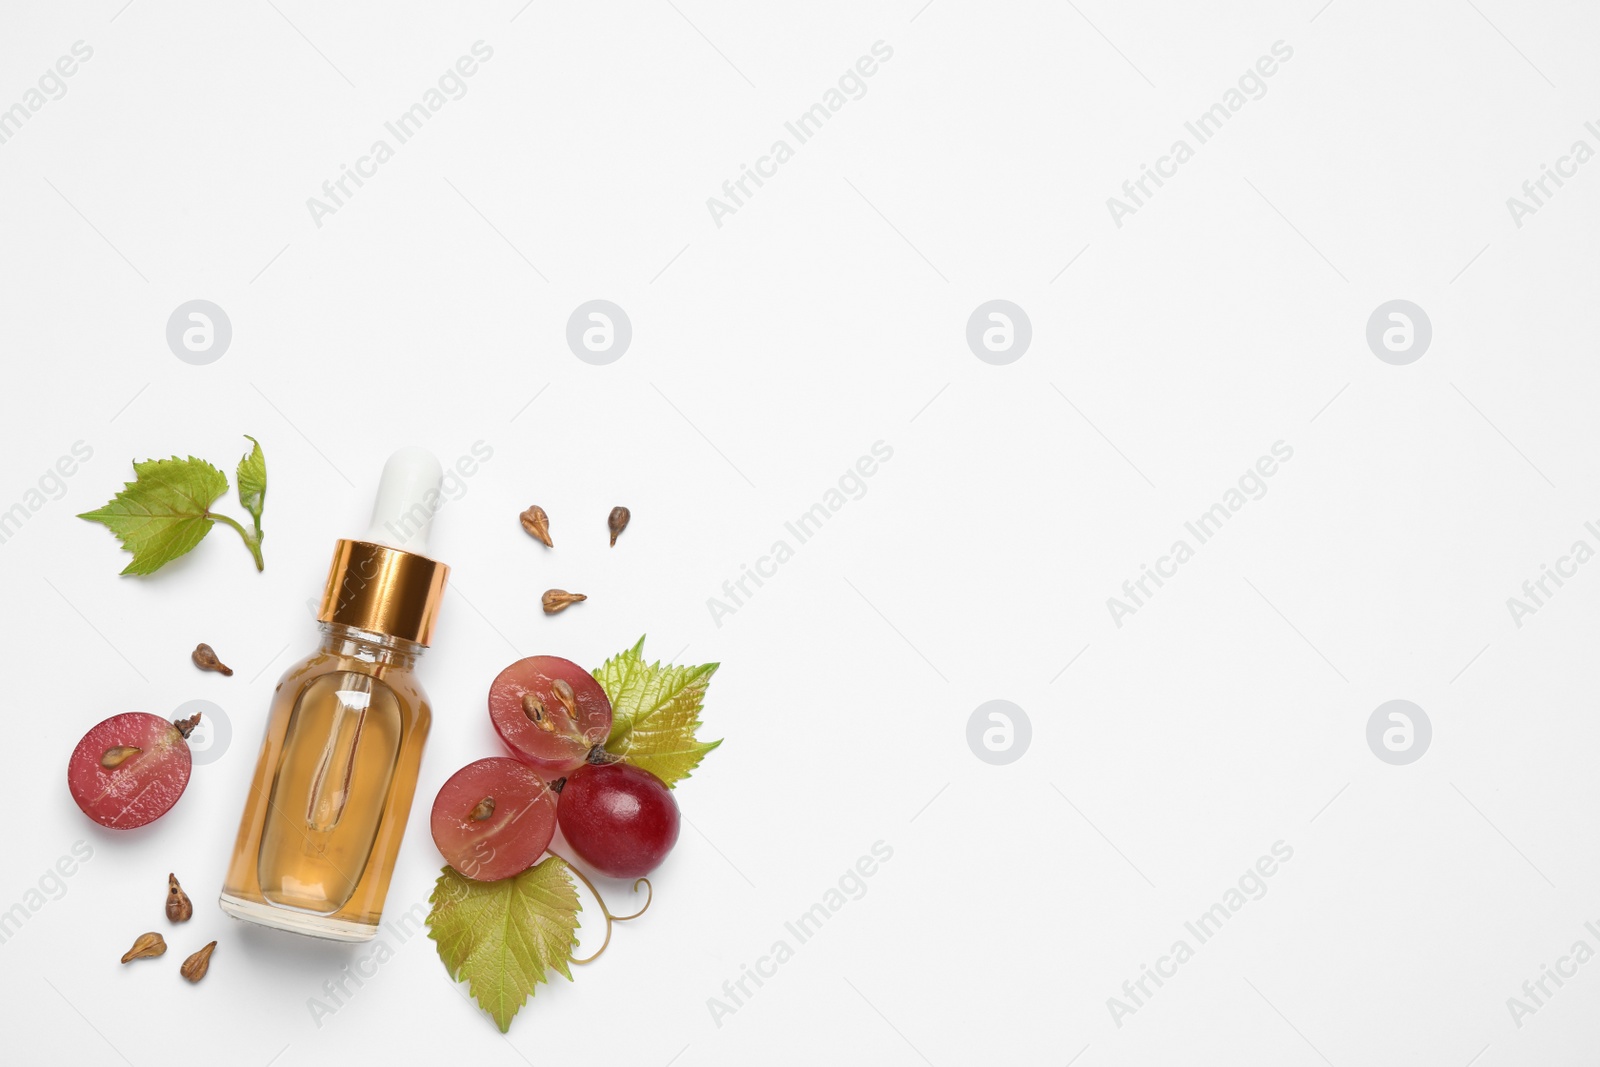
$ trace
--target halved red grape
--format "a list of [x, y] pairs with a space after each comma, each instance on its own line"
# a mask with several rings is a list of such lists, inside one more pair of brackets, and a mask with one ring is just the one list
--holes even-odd
[[635, 878], [653, 871], [665, 858], [679, 837], [680, 813], [670, 789], [654, 774], [625, 762], [598, 765], [587, 764], [569, 774], [560, 795], [558, 817], [562, 833], [575, 852], [597, 870], [612, 877]]
[[436, 845], [449, 864], [462, 875], [478, 881], [493, 881], [519, 874], [533, 864], [552, 841], [556, 823], [557, 795], [534, 770], [513, 758], [493, 757], [472, 762], [454, 774], [440, 789], [431, 814], [431, 829]]
[[68, 768], [68, 785], [76, 804], [94, 821], [109, 828], [127, 829], [145, 825], [169, 811], [186, 789], [192, 769], [192, 756], [185, 739], [199, 718], [176, 724], [152, 714], [131, 712], [109, 717], [87, 732], [73, 751]]
[[582, 765], [591, 748], [606, 741], [612, 724], [612, 706], [603, 689], [588, 672], [570, 660], [549, 656], [535, 656], [516, 661], [501, 672], [491, 686], [488, 699], [490, 715], [497, 732], [515, 756], [552, 779]]

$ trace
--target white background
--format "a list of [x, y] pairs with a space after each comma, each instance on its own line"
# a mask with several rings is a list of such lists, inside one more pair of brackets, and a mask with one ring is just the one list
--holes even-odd
[[[1506, 1004], [1599, 920], [1594, 643], [1600, 564], [1589, 564], [1518, 628], [1505, 603], [1598, 520], [1593, 246], [1600, 164], [1589, 164], [1518, 228], [1505, 203], [1600, 118], [1596, 13], [1585, 5], [1491, 0], [1386, 3], [724, 3], [220, 4], [105, 1], [4, 6], [0, 108], [11, 106], [79, 39], [94, 55], [0, 150], [5, 387], [0, 396], [0, 509], [18, 502], [77, 440], [94, 456], [0, 548], [8, 680], [0, 807], [7, 815], [0, 909], [20, 903], [77, 840], [94, 854], [0, 949], [7, 1052], [31, 1062], [284, 1065], [339, 1062], [930, 1063], [1572, 1064], [1594, 1057], [1600, 963], [1587, 964], [1519, 1027]], [[416, 936], [320, 1026], [307, 1003], [365, 951], [248, 929], [214, 907], [274, 679], [316, 640], [309, 612], [336, 537], [360, 531], [384, 456], [413, 441], [452, 461], [481, 439], [495, 454], [437, 519], [432, 550], [455, 567], [440, 633], [422, 668], [437, 714], [389, 911], [425, 901], [440, 861], [426, 829], [433, 792], [461, 764], [499, 751], [483, 705], [488, 682], [512, 658], [541, 651], [595, 664], [647, 632], [652, 656], [719, 662], [703, 735], [728, 739], [677, 792], [687, 823], [646, 918], [619, 928], [605, 959], [539, 991], [503, 1039]], [[131, 477], [130, 459], [194, 453], [232, 471], [250, 433], [269, 462], [264, 575], [226, 528], [149, 580], [116, 577], [126, 558], [106, 529], [77, 520]], [[92, 826], [69, 801], [62, 771], [82, 731], [116, 711], [168, 712], [191, 698], [223, 706], [235, 737], [158, 824], [120, 835]], [[1294, 457], [1142, 610], [1116, 627], [1105, 604], [1280, 439]], [[1294, 55], [1145, 207], [1115, 226], [1105, 204], [1281, 39]], [[716, 226], [705, 204], [881, 39], [894, 56], [745, 206]], [[494, 58], [320, 228], [305, 206], [480, 39]], [[716, 626], [706, 605], [880, 439], [894, 456], [752, 599]], [[1136, 1013], [1114, 1023], [1108, 1002], [1281, 839], [1294, 858]], [[880, 839], [894, 859], [720, 1027], [706, 1005]], [[626, 308], [635, 339], [619, 362], [591, 367], [566, 349], [567, 316], [594, 297]], [[164, 340], [172, 309], [201, 297], [227, 310], [232, 347], [209, 367], [180, 363]], [[1367, 717], [1394, 697], [1425, 708], [1435, 736], [1422, 760], [1390, 767], [1366, 746]], [[1011, 366], [981, 363], [964, 341], [968, 315], [994, 297], [1026, 309], [1034, 342]], [[1371, 311], [1397, 297], [1426, 309], [1433, 345], [1409, 367], [1381, 363], [1364, 340]], [[968, 715], [997, 697], [1026, 709], [1034, 737], [1020, 761], [990, 767], [967, 748]], [[170, 869], [197, 901], [194, 921], [171, 929], [159, 911]], [[122, 968], [116, 958], [146, 928], [168, 934], [166, 959]], [[177, 962], [212, 936], [221, 942], [202, 985], [181, 982]], [[515, 515], [536, 501], [552, 516], [553, 553], [524, 536]], [[590, 593], [588, 603], [546, 619], [535, 600], [550, 585]], [[197, 674], [186, 654], [203, 639], [238, 673]], [[633, 527], [607, 550], [603, 518], [615, 503], [633, 508]]]

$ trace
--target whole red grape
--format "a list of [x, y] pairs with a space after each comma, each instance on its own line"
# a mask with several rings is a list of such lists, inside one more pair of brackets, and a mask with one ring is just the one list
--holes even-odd
[[561, 832], [577, 854], [601, 873], [618, 878], [635, 878], [653, 871], [666, 857], [679, 837], [680, 814], [672, 792], [657, 776], [639, 767], [620, 762], [607, 764], [585, 764], [569, 774], [560, 795], [557, 811]]

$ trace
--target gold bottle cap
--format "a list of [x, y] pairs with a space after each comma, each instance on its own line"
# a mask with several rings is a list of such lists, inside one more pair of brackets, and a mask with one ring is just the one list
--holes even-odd
[[450, 567], [427, 557], [370, 541], [343, 539], [338, 541], [317, 616], [318, 620], [377, 632], [426, 646], [430, 644]]

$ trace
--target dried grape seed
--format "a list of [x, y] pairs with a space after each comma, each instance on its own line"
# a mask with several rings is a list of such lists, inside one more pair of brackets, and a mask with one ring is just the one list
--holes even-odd
[[549, 531], [549, 519], [543, 508], [537, 505], [532, 505], [519, 516], [522, 527], [528, 534], [541, 542], [547, 547], [554, 547]]
[[631, 518], [631, 511], [625, 507], [619, 506], [612, 509], [608, 517], [608, 527], [610, 534], [610, 546], [614, 547], [618, 537], [626, 528]]
[[207, 671], [213, 671], [231, 677], [234, 671], [219, 660], [211, 646], [205, 643], [199, 643], [191, 655], [192, 660], [199, 669]]
[[191, 900], [181, 887], [174, 873], [169, 873], [169, 879], [167, 896], [165, 908], [166, 914], [170, 921], [177, 923], [185, 922], [191, 918], [193, 913], [193, 906]]
[[165, 953], [167, 946], [161, 934], [154, 932], [146, 932], [138, 937], [131, 948], [121, 958], [121, 963], [126, 964], [136, 959], [157, 957]]
[[217, 941], [213, 940], [199, 950], [189, 956], [180, 967], [180, 975], [191, 983], [197, 983], [204, 978], [208, 971], [210, 959], [217, 945]]
[[555, 614], [563, 610], [572, 604], [586, 600], [587, 596], [583, 594], [570, 593], [560, 589], [549, 589], [542, 595], [541, 602], [544, 613], [549, 614]]

